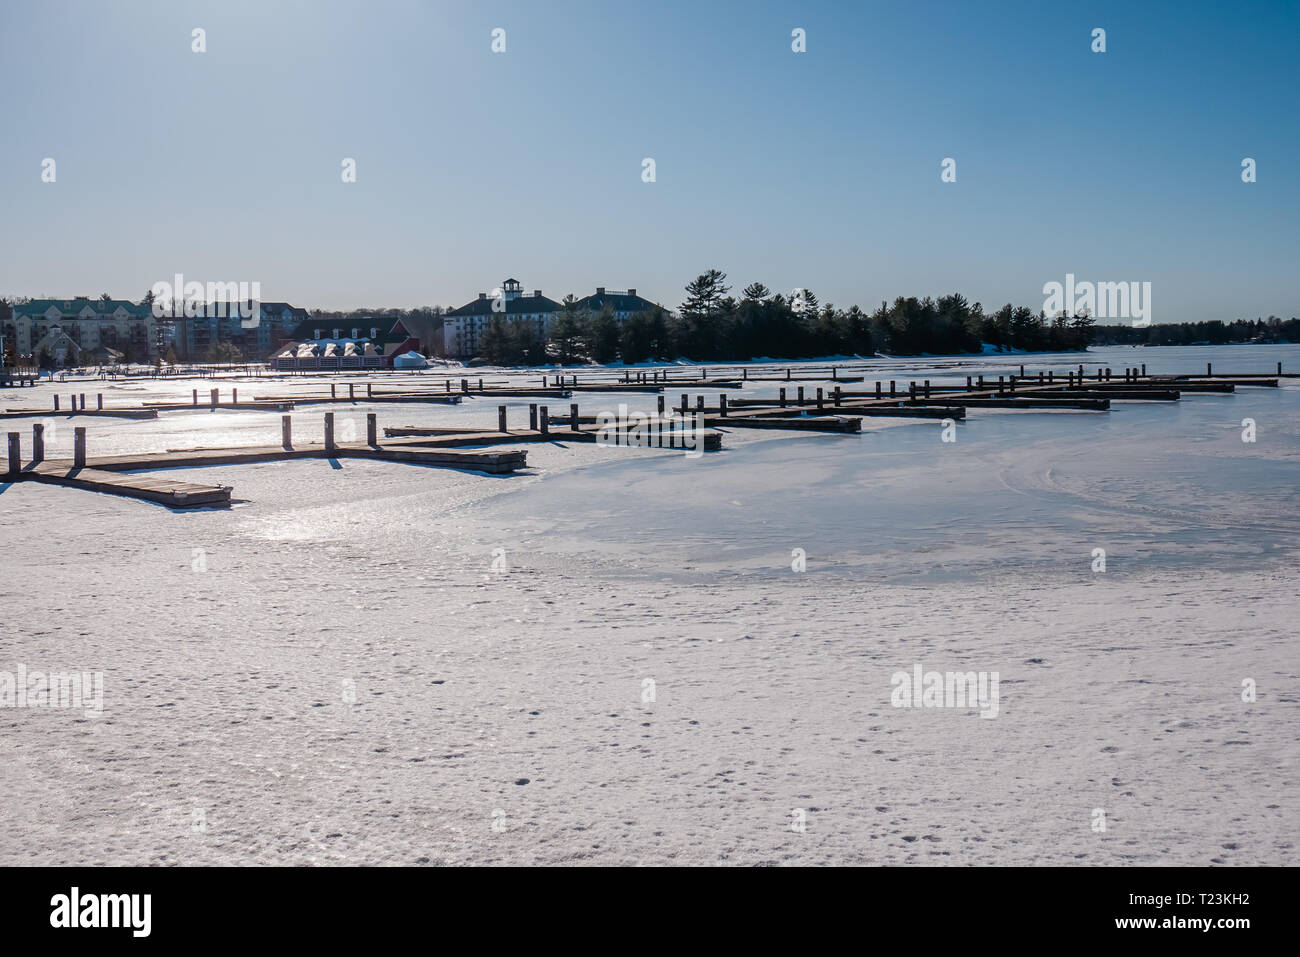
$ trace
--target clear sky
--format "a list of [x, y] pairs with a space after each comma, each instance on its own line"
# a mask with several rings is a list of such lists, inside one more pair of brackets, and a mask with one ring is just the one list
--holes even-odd
[[[138, 297], [176, 272], [200, 281], [261, 281], [263, 298], [312, 307], [459, 305], [511, 276], [552, 296], [628, 287], [672, 307], [687, 280], [711, 266], [725, 270], [737, 289], [756, 279], [777, 291], [809, 286], [824, 302], [873, 308], [883, 299], [959, 291], [991, 308], [1010, 301], [1038, 308], [1049, 280], [1152, 281], [1152, 322], [1300, 314], [1300, 80], [1300, 6], [1295, 2], [849, 2], [302, 0], [108, 2], [104, 0], [0, 0], [0, 216], [0, 295]], [[1257, 183], [1241, 182], [1242, 158], [1257, 160]], [[206, 29], [207, 53], [192, 53], [192, 28]], [[1093, 27], [1106, 29], [1106, 53], [1091, 52]], [[956, 160], [956, 183], [940, 182], [943, 158]], [[343, 158], [356, 159], [357, 182], [341, 182]], [[805, 29], [807, 53], [792, 53], [792, 29]], [[43, 158], [56, 160], [56, 183], [41, 182]], [[492, 29], [506, 30], [506, 53], [492, 53]], [[642, 158], [656, 160], [656, 182], [642, 182]]]

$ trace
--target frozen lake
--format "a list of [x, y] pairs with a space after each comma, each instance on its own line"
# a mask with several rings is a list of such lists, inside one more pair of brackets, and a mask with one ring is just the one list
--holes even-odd
[[[234, 485], [238, 508], [185, 514], [134, 501], [27, 483], [0, 487], [1, 596], [16, 626], [0, 637], [0, 669], [103, 671], [105, 714], [0, 708], [0, 863], [719, 863], [1295, 863], [1297, 757], [1296, 532], [1300, 530], [1300, 379], [1280, 387], [1113, 405], [1111, 412], [971, 412], [948, 444], [937, 421], [865, 419], [859, 436], [729, 430], [722, 452], [691, 460], [673, 452], [530, 444], [530, 475], [504, 478], [357, 460], [292, 462], [181, 471], [176, 477]], [[1148, 373], [1300, 371], [1300, 346], [1107, 348], [1080, 355], [876, 360], [867, 377], [963, 385], [967, 376], [1146, 364]], [[151, 422], [82, 420], [94, 453], [278, 442], [277, 413], [170, 412]], [[1000, 715], [891, 707], [891, 674], [914, 666], [1001, 673]], [[209, 383], [71, 382], [3, 392], [6, 407], [48, 410], [53, 392], [103, 392], [110, 407], [206, 392]], [[340, 434], [375, 410], [381, 425], [495, 425], [495, 399], [454, 406], [337, 406]], [[578, 396], [583, 412], [653, 408], [653, 395]], [[241, 395], [321, 391], [320, 380], [237, 382]], [[319, 439], [323, 405], [295, 410], [295, 436]], [[72, 419], [50, 419], [50, 455], [70, 453]], [[744, 396], [774, 395], [779, 383], [753, 384]]]

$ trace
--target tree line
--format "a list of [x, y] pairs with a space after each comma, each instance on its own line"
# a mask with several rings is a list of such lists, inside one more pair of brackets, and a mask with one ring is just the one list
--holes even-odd
[[1136, 328], [1129, 326], [1099, 326], [1095, 328], [1092, 343], [1099, 346], [1110, 345], [1137, 344], [1157, 346], [1203, 344], [1215, 345], [1250, 342], [1273, 343], [1300, 343], [1300, 318], [1293, 317], [1285, 321], [1275, 315], [1266, 319], [1238, 320], [1228, 323], [1218, 320], [1189, 323], [1175, 323]]
[[1088, 316], [1048, 318], [1026, 306], [1005, 305], [991, 313], [959, 293], [934, 298], [899, 297], [868, 314], [856, 305], [843, 309], [820, 303], [813, 290], [798, 290], [788, 297], [756, 282], [745, 287], [738, 298], [732, 295], [724, 272], [712, 268], [686, 285], [686, 298], [674, 314], [658, 306], [618, 321], [609, 305], [597, 312], [580, 309], [574, 296], [565, 296], [544, 340], [534, 324], [493, 316], [481, 336], [479, 354], [493, 364], [514, 365], [593, 361], [598, 363], [688, 360], [699, 361], [734, 361], [755, 358], [796, 359], [835, 355], [979, 353], [985, 345], [1030, 351], [1071, 351], [1085, 349], [1091, 340], [1093, 320]]

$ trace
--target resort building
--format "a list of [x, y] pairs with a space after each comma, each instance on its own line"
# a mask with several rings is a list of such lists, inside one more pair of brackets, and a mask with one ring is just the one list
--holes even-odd
[[638, 295], [635, 288], [630, 288], [625, 291], [608, 290], [604, 287], [597, 287], [595, 294], [587, 296], [577, 301], [576, 305], [577, 311], [586, 311], [594, 314], [600, 312], [607, 304], [612, 308], [615, 319], [621, 322], [636, 314], [660, 307]]
[[114, 353], [125, 356], [129, 361], [147, 362], [155, 352], [156, 323], [149, 306], [122, 300], [77, 297], [67, 300], [40, 299], [14, 305], [11, 318], [2, 331], [5, 341], [12, 344], [19, 355], [31, 355], [38, 364], [43, 351], [51, 361], [59, 364], [78, 358], [88, 349], [98, 358], [110, 358]]
[[336, 325], [324, 326], [312, 319], [301, 323], [293, 330], [290, 339], [277, 348], [268, 362], [271, 367], [278, 370], [392, 368], [396, 357], [406, 354], [418, 354], [419, 342], [406, 328], [401, 320], [395, 321], [377, 318], [351, 320], [347, 326]]
[[535, 323], [540, 336], [545, 336], [549, 330], [551, 318], [561, 307], [559, 303], [542, 295], [541, 289], [534, 290], [532, 295], [524, 295], [520, 282], [512, 278], [504, 281], [494, 295], [483, 292], [479, 293], [478, 298], [456, 309], [448, 311], [443, 318], [443, 347], [445, 356], [457, 358], [470, 358], [476, 356], [483, 331], [492, 319], [499, 318], [509, 321], [520, 320]]

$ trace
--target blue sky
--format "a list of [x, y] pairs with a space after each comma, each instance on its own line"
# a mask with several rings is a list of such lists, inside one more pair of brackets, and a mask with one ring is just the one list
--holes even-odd
[[[1295, 68], [1300, 12], [1297, 2], [1196, 3], [902, 2], [438, 2], [434, 0], [137, 2], [3, 0], [0, 4], [0, 212], [4, 216], [0, 295], [140, 295], [178, 271], [191, 280], [261, 281], [263, 298], [314, 307], [459, 305], [511, 275], [551, 296], [627, 287], [674, 307], [685, 283], [710, 266], [724, 269], [737, 289], [756, 279], [779, 291], [809, 286], [823, 302], [872, 308], [883, 299], [960, 291], [992, 308], [1008, 301], [1039, 307], [1049, 280], [1152, 281], [1153, 322], [1300, 314], [1295, 280], [1300, 254], [1300, 135]], [[1257, 160], [1258, 182], [1241, 182], [1242, 158]], [[207, 53], [191, 53], [192, 28], [206, 29]], [[343, 158], [357, 160], [357, 183], [340, 182]], [[1107, 53], [1090, 51], [1092, 28], [1106, 29]], [[944, 157], [957, 160], [957, 182], [939, 181]], [[490, 51], [492, 28], [506, 29], [506, 53]], [[43, 158], [56, 159], [57, 182], [41, 183]], [[641, 182], [642, 158], [655, 158], [657, 182]], [[807, 53], [791, 52], [793, 28], [807, 31]]]

